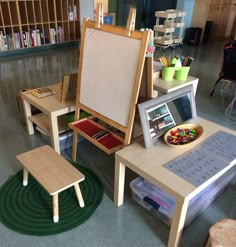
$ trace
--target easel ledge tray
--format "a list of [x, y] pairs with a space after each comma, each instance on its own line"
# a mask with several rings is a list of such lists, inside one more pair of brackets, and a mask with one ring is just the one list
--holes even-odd
[[[124, 144], [124, 140], [119, 136], [115, 134], [90, 118], [87, 118], [80, 120], [70, 123], [69, 122], [69, 127], [75, 131], [78, 134], [82, 136], [89, 141], [101, 149], [108, 154], [111, 154], [121, 149]], [[102, 130], [104, 130], [108, 132], [108, 134], [102, 138], [98, 140], [96, 140], [92, 137]]]

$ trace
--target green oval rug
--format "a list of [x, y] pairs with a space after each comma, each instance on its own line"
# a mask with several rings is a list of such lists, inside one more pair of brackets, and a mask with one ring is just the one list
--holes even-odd
[[22, 184], [22, 178], [23, 174], [22, 170], [15, 175], [9, 178], [6, 182], [0, 189], [0, 221], [7, 227], [19, 233], [31, 235], [42, 236], [56, 234], [75, 228], [86, 221], [94, 212], [102, 200], [103, 194], [103, 187], [100, 181], [96, 175], [88, 169], [74, 162], [70, 162], [85, 175], [85, 180], [79, 184], [84, 199], [85, 207], [80, 209], [74, 188], [74, 186], [60, 193], [59, 194], [59, 223], [53, 223], [52, 214], [53, 216], [52, 203], [52, 198], [36, 180], [29, 174], [29, 181], [28, 186], [24, 187]]

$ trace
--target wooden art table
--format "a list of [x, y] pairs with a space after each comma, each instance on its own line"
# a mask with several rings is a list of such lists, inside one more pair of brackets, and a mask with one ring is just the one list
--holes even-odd
[[[27, 128], [29, 135], [34, 134], [33, 122], [51, 136], [51, 140], [52, 146], [60, 155], [59, 133], [64, 131], [68, 128], [68, 124], [64, 122], [60, 122], [58, 117], [63, 115], [67, 113], [75, 111], [75, 99], [71, 100], [67, 100], [67, 101], [61, 104], [61, 100], [62, 82], [54, 85], [46, 86], [45, 87], [53, 89], [57, 93], [54, 95], [48, 96], [44, 98], [38, 98], [29, 93], [25, 92], [21, 92], [24, 107], [25, 111], [25, 117]], [[31, 110], [31, 105], [43, 112], [39, 114], [32, 115]]]
[[190, 144], [184, 147], [178, 148], [170, 147], [164, 143], [160, 143], [156, 146], [145, 150], [143, 141], [131, 145], [115, 153], [115, 178], [114, 199], [114, 203], [118, 206], [122, 205], [124, 196], [125, 172], [126, 167], [138, 174], [175, 198], [176, 202], [170, 230], [168, 245], [170, 247], [176, 247], [178, 245], [184, 225], [188, 206], [190, 199], [191, 199], [224, 174], [232, 167], [236, 164], [236, 158], [231, 162], [226, 162], [226, 166], [223, 168], [218, 170], [214, 175], [198, 186], [195, 186], [179, 176], [164, 167], [165, 164], [172, 160], [177, 158], [184, 153], [202, 142], [220, 130], [236, 135], [236, 132], [218, 125], [214, 123], [200, 118], [193, 120], [203, 126], [204, 131], [201, 137], [193, 143]]
[[194, 95], [196, 95], [197, 87], [199, 79], [191, 76], [188, 76], [186, 80], [185, 81], [181, 81], [174, 79], [171, 81], [166, 81], [161, 78], [158, 78], [154, 79], [153, 84], [153, 88], [160, 93], [164, 94], [172, 92], [176, 90], [192, 84], [194, 88]]
[[58, 194], [66, 189], [71, 188], [69, 187], [74, 186], [80, 207], [84, 207], [84, 203], [82, 195], [80, 190], [79, 183], [83, 181], [85, 177], [80, 171], [73, 166], [61, 156], [57, 153], [50, 147], [50, 146], [46, 145], [24, 153], [17, 156], [17, 159], [20, 161], [24, 168], [23, 177], [23, 185], [26, 186], [28, 185], [28, 172], [32, 175], [53, 198], [53, 220], [55, 223], [59, 221], [59, 213]]

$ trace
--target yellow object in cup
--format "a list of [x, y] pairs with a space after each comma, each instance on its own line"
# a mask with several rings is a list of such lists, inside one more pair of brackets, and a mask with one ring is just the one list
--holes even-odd
[[175, 71], [175, 79], [178, 80], [183, 81], [187, 79], [190, 68], [191, 67], [181, 67], [181, 68]]
[[175, 73], [175, 69], [176, 71], [175, 67], [163, 67], [162, 70], [162, 79], [166, 81], [170, 81], [173, 80], [174, 75]]

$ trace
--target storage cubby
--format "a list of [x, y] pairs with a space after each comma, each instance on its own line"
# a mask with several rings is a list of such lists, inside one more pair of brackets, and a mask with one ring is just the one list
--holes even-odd
[[75, 40], [75, 32], [74, 28], [75, 30], [75, 26], [74, 22], [70, 21], [69, 23], [70, 37], [69, 36], [70, 40]]
[[18, 2], [19, 8], [20, 21], [22, 25], [28, 24], [29, 20], [28, 22], [28, 17], [26, 3], [25, 1], [20, 1]]
[[68, 15], [68, 1], [62, 1], [62, 9], [63, 13], [62, 11], [63, 15], [63, 19], [64, 21], [68, 21], [69, 20]]
[[13, 50], [31, 47], [48, 45], [80, 40], [80, 19], [79, 12], [80, 14], [79, 0], [14, 0], [10, 1], [6, 0], [2, 0], [0, 3], [0, 53], [3, 51]]
[[49, 22], [49, 18], [48, 5], [48, 1], [46, 0], [41, 0], [42, 13], [43, 23], [47, 23]]
[[65, 42], [70, 40], [69, 33], [69, 23], [67, 22], [65, 22], [63, 26], [64, 28], [64, 36]]
[[4, 27], [3, 26], [3, 18], [1, 6], [0, 4], [0, 28]]
[[10, 2], [2, 2], [1, 4], [2, 10], [2, 14], [4, 26], [11, 26], [10, 12], [9, 3]]
[[36, 23], [41, 23], [42, 21], [41, 9], [41, 5], [39, 1], [34, 1], [34, 6], [35, 20]]
[[10, 13], [11, 19], [11, 23], [14, 27], [14, 25], [19, 25], [19, 21], [18, 17], [19, 17], [17, 9], [16, 2], [9, 2]]
[[29, 24], [35, 23], [34, 15], [33, 10], [34, 10], [33, 5], [34, 4], [30, 1], [26, 1], [26, 3], [25, 1], [28, 15], [28, 20]]
[[62, 21], [63, 20], [62, 13], [62, 6], [60, 1], [56, 6], [57, 21]]

